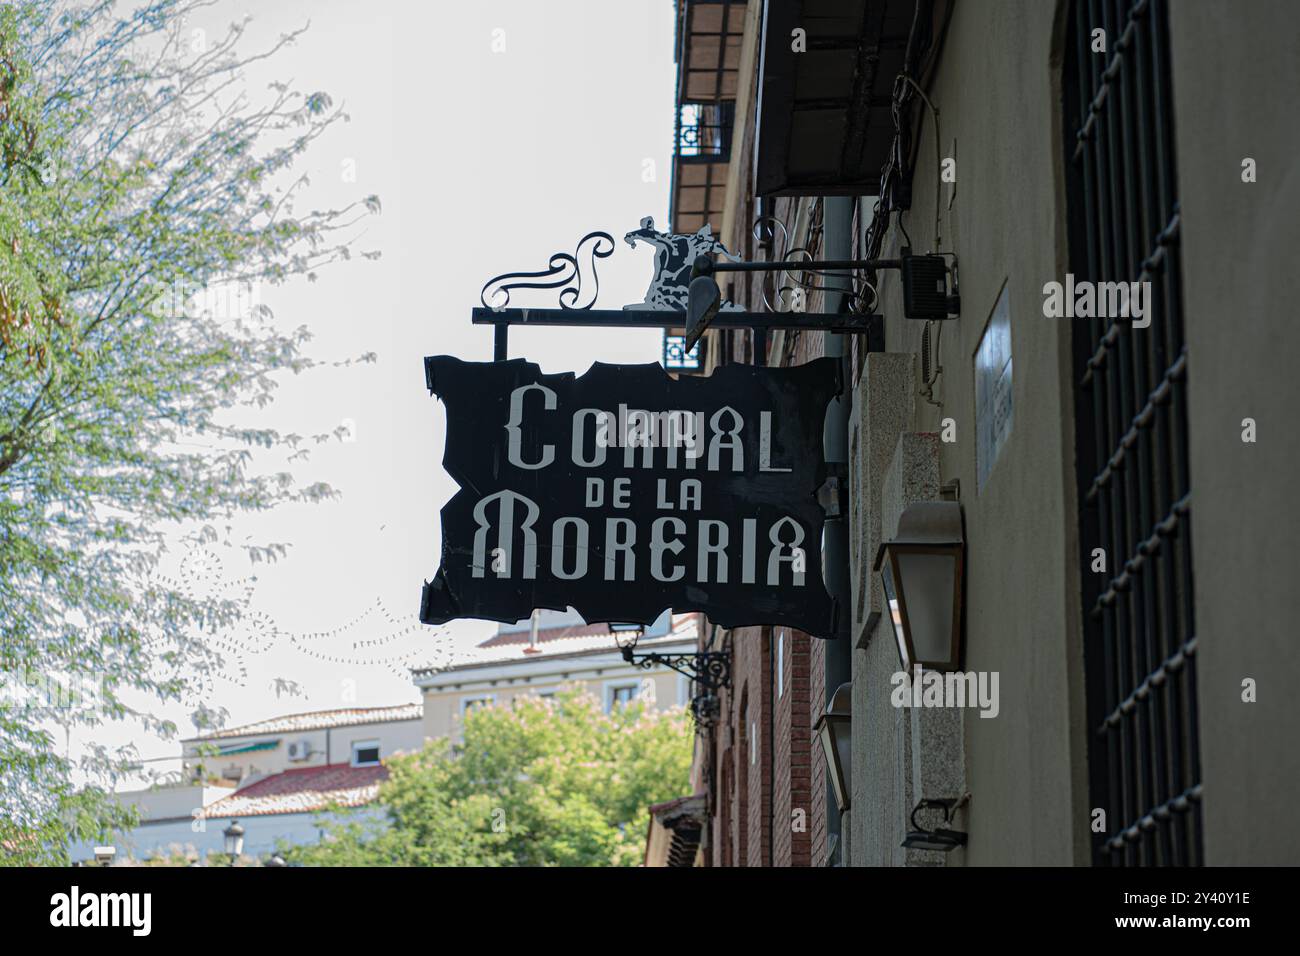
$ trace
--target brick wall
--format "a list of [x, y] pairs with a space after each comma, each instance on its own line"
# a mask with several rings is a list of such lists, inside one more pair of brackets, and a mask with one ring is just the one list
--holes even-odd
[[810, 859], [811, 821], [810, 792], [810, 764], [809, 679], [810, 637], [787, 628], [775, 628], [776, 652], [773, 667], [777, 677], [774, 689], [773, 717], [775, 722], [773, 765], [776, 784], [773, 796], [773, 866], [808, 866]]
[[[732, 654], [732, 687], [720, 692], [721, 716], [714, 732], [719, 764], [712, 775], [714, 842], [708, 855], [713, 866], [825, 866], [827, 851], [825, 760], [812, 737], [812, 723], [825, 708], [825, 642], [788, 629], [750, 627], [733, 630], [728, 638]], [[819, 333], [798, 335], [782, 349], [791, 364], [802, 364], [824, 355], [823, 336]], [[756, 277], [738, 276], [727, 292], [756, 312], [764, 310]], [[732, 362], [749, 363], [755, 359], [749, 335], [730, 333], [719, 340]], [[777, 631], [786, 634], [782, 666], [784, 692], [778, 698], [775, 673]], [[747, 230], [738, 244], [745, 258], [761, 258]], [[788, 220], [794, 215], [791, 201], [783, 198], [776, 202], [776, 216]], [[815, 293], [809, 299], [809, 311], [821, 310], [821, 296]], [[769, 355], [769, 361], [782, 362], [782, 356]]]
[[733, 659], [733, 681], [740, 695], [735, 713], [737, 737], [744, 746], [735, 748], [738, 767], [744, 767], [737, 775], [742, 805], [738, 807], [738, 823], [743, 829], [743, 846], [737, 858], [738, 866], [767, 866], [771, 858], [772, 767], [770, 687], [771, 677], [766, 628], [747, 627], [735, 630], [732, 635]]
[[[826, 789], [827, 784], [825, 758], [820, 752], [811, 753], [809, 781], [810, 794], [809, 804], [810, 864], [816, 867], [826, 866], [827, 858], [827, 812]], [[817, 715], [824, 711], [826, 695], [825, 684], [825, 663], [826, 641], [811, 640], [809, 652], [809, 683], [810, 715]]]
[[[818, 743], [815, 750], [810, 749], [809, 808], [810, 864], [817, 867], [826, 866], [828, 856], [826, 760]], [[825, 681], [826, 641], [811, 638], [808, 657], [809, 679], [809, 728], [826, 708], [827, 690]], [[824, 333], [815, 333], [801, 336], [794, 350], [794, 364], [803, 364], [825, 356]], [[823, 307], [818, 293], [815, 303], [817, 310]]]

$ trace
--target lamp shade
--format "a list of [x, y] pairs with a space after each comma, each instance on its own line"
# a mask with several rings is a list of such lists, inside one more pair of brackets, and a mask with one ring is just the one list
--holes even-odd
[[815, 734], [820, 741], [824, 752], [838, 806], [841, 811], [849, 809], [851, 802], [851, 715], [852, 685], [850, 681], [840, 685], [832, 697], [830, 704], [814, 725]]
[[632, 661], [632, 653], [644, 633], [645, 628], [642, 624], [626, 622], [609, 622], [607, 626], [615, 641], [616, 646], [623, 652], [624, 658], [630, 662]]
[[949, 852], [966, 844], [967, 834], [944, 828], [940, 828], [932, 831], [919, 830], [909, 831], [902, 844], [903, 847], [936, 852]]
[[242, 855], [244, 839], [244, 829], [235, 819], [223, 832], [226, 854], [233, 859]]
[[964, 545], [961, 510], [957, 502], [929, 501], [912, 503], [903, 511], [895, 538], [880, 545], [874, 567], [880, 575], [888, 615], [903, 669], [910, 672], [916, 665], [939, 671], [956, 670], [960, 665], [963, 556]]

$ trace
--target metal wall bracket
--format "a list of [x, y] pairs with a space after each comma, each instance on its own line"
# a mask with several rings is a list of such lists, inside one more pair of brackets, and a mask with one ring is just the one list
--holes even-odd
[[656, 666], [665, 666], [690, 679], [702, 687], [712, 691], [730, 686], [730, 656], [722, 652], [698, 652], [691, 654], [660, 654], [656, 652], [637, 654], [634, 650], [635, 645], [622, 647], [622, 655], [627, 662], [641, 669], [650, 669]]

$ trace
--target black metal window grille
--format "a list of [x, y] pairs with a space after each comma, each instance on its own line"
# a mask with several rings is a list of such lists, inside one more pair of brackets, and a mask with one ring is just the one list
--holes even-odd
[[678, 157], [708, 160], [729, 159], [734, 115], [734, 102], [723, 101], [715, 103], [684, 103], [679, 107], [676, 130], [676, 144], [675, 153]]
[[[1094, 833], [1094, 863], [1114, 865], [1186, 865], [1203, 863], [1202, 791], [1196, 698], [1196, 637], [1193, 606], [1186, 385], [1187, 363], [1181, 304], [1178, 195], [1174, 148], [1167, 9], [1162, 0], [1075, 0], [1064, 53], [1064, 105], [1069, 193], [1070, 263], [1076, 280], [1150, 282], [1147, 328], [1116, 318], [1068, 319], [1074, 326], [1074, 360], [1085, 666], [1089, 717], [1089, 776], [1092, 807], [1106, 811], [1106, 832]], [[1105, 30], [1106, 52], [1093, 52], [1095, 29]], [[1105, 572], [1094, 571], [1097, 547], [1105, 551]]]

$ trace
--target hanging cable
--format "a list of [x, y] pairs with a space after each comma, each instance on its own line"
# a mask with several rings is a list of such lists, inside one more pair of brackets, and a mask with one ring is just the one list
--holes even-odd
[[939, 118], [939, 112], [926, 94], [911, 77], [904, 73], [899, 76], [914, 89], [931, 112], [934, 121], [936, 162], [935, 177], [936, 188], [935, 211], [935, 244], [934, 251], [938, 252], [941, 248], [941, 204], [940, 199], [941, 193], [942, 171], [941, 144]]

